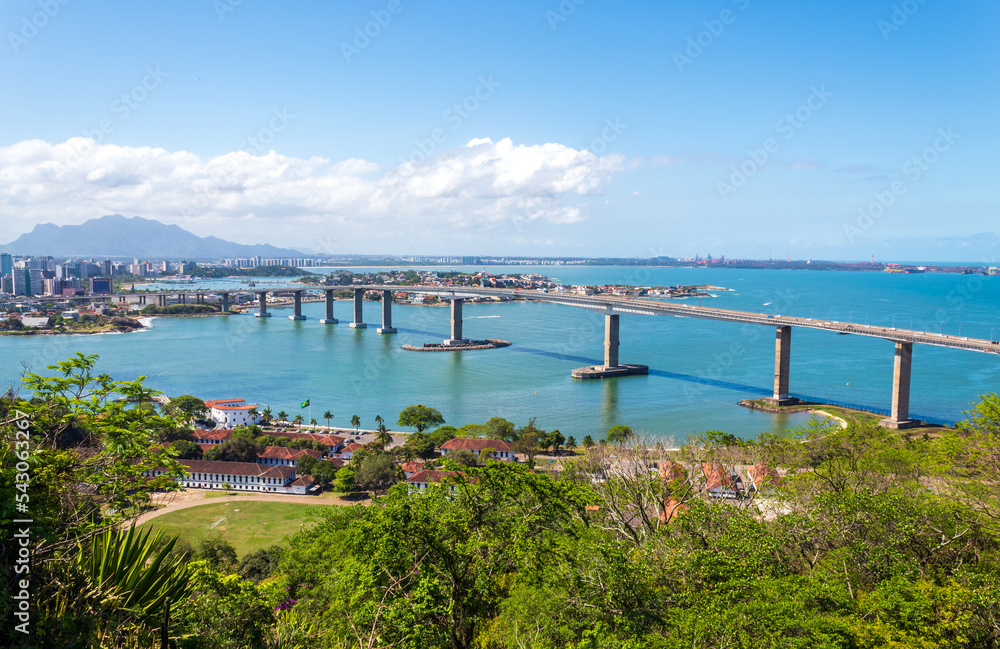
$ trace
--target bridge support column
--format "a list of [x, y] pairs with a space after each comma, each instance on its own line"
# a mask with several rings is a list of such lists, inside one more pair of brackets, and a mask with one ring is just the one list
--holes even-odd
[[140, 295], [139, 297], [138, 304], [141, 305], [145, 305], [146, 303], [146, 296], [144, 295]]
[[199, 304], [204, 304], [204, 294], [202, 293], [197, 293], [196, 296], [196, 303]]
[[221, 292], [221, 310], [224, 314], [229, 312], [229, 292]]
[[609, 378], [632, 375], [648, 375], [648, 366], [633, 364], [620, 364], [619, 359], [620, 333], [620, 314], [610, 313], [605, 313], [604, 361], [603, 365], [588, 366], [572, 370], [571, 374], [572, 378], [591, 379]]
[[362, 329], [367, 328], [367, 324], [363, 322], [363, 303], [364, 289], [354, 289], [354, 321], [348, 325], [352, 328]]
[[306, 316], [302, 315], [301, 310], [301, 306], [302, 290], [293, 291], [294, 307], [294, 311], [293, 315], [289, 316], [289, 320], [305, 320]]
[[620, 340], [619, 335], [620, 319], [620, 315], [616, 314], [605, 314], [604, 368], [611, 369], [619, 366], [619, 348]]
[[918, 426], [922, 422], [909, 418], [909, 402], [912, 350], [912, 342], [895, 342], [894, 368], [891, 413], [890, 417], [880, 422], [882, 426], [892, 429], [904, 429]]
[[333, 295], [334, 291], [329, 289], [324, 290], [325, 296], [325, 318], [320, 320], [320, 324], [337, 324], [338, 320], [334, 316], [334, 299]]
[[180, 305], [181, 304], [186, 304], [186, 294], [182, 293], [181, 292], [178, 296]]
[[778, 326], [776, 330], [774, 384], [773, 396], [764, 400], [772, 405], [779, 406], [787, 406], [797, 404], [799, 399], [789, 396], [790, 346], [791, 326]]
[[455, 298], [451, 300], [451, 321], [450, 330], [451, 334], [450, 338], [443, 341], [445, 345], [462, 345], [469, 344], [468, 340], [463, 338], [463, 319], [462, 312], [464, 299], [460, 298]]
[[264, 318], [271, 317], [271, 314], [267, 312], [267, 292], [263, 291], [258, 293], [259, 311], [255, 316], [259, 318]]
[[377, 333], [382, 334], [392, 334], [397, 333], [397, 329], [392, 326], [391, 311], [393, 299], [393, 292], [388, 290], [382, 291], [382, 327], [377, 329]]
[[160, 307], [165, 307], [166, 305], [167, 300], [167, 296], [163, 295], [158, 295], [157, 298], [157, 306]]

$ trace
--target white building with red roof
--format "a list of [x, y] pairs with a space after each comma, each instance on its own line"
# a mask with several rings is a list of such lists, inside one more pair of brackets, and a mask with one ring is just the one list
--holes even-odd
[[247, 402], [243, 399], [224, 399], [220, 400], [205, 401], [205, 406], [209, 409], [211, 418], [217, 425], [226, 427], [245, 426], [259, 423], [261, 414], [267, 407], [266, 405]]
[[[460, 450], [469, 450], [478, 460], [485, 459], [492, 459], [507, 462], [516, 462], [516, 456], [513, 448], [510, 443], [502, 440], [486, 439], [471, 439], [457, 438], [445, 442], [441, 447], [441, 454], [446, 457]], [[481, 457], [484, 451], [491, 453], [485, 458]]]
[[282, 446], [268, 446], [262, 453], [258, 454], [257, 463], [274, 466], [284, 465], [296, 467], [299, 460], [307, 456], [318, 459], [322, 456], [323, 452], [313, 449], [295, 449]]
[[412, 491], [418, 492], [422, 492], [431, 484], [435, 484], [443, 482], [448, 478], [459, 474], [454, 471], [430, 470], [422, 470], [409, 477], [406, 481]]
[[[238, 491], [249, 491], [294, 494], [306, 494], [313, 485], [312, 476], [297, 476], [295, 467], [286, 465], [270, 466], [256, 463], [189, 460], [177, 460], [187, 473], [177, 481], [181, 488], [227, 489]], [[164, 474], [163, 468], [144, 472], [144, 475], [152, 477]]]

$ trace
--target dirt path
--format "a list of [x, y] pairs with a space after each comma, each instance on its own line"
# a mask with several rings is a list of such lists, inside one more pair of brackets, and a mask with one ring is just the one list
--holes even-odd
[[152, 519], [171, 512], [198, 506], [222, 503], [254, 501], [287, 502], [313, 506], [336, 505], [351, 505], [366, 501], [360, 500], [356, 501], [335, 497], [324, 497], [270, 494], [255, 494], [251, 493], [213, 498], [205, 498], [205, 490], [187, 490], [183, 491], [154, 496], [154, 503], [163, 506], [154, 511], [148, 512], [137, 518], [135, 524], [140, 525]]

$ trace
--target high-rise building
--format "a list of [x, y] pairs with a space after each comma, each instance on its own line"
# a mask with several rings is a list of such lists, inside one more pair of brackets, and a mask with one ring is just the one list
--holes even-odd
[[12, 272], [13, 266], [13, 259], [11, 255], [7, 253], [2, 253], [0, 256], [0, 276], [5, 276]]
[[13, 293], [17, 295], [30, 296], [43, 294], [44, 287], [42, 279], [42, 271], [38, 269], [24, 268], [12, 270], [13, 284]]
[[91, 292], [95, 294], [104, 295], [111, 295], [113, 292], [113, 284], [111, 279], [107, 277], [102, 278], [96, 277], [91, 279]]

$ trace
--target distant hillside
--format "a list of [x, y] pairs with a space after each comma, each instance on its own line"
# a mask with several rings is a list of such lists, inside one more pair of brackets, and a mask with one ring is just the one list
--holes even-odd
[[284, 249], [265, 244], [242, 245], [214, 237], [200, 237], [177, 226], [139, 217], [126, 218], [118, 213], [90, 220], [80, 225], [57, 226], [50, 223], [36, 225], [34, 229], [8, 244], [0, 246], [0, 252], [25, 255], [49, 255], [57, 257], [126, 257], [184, 259], [213, 259], [227, 257], [298, 257], [304, 254], [296, 250]]

